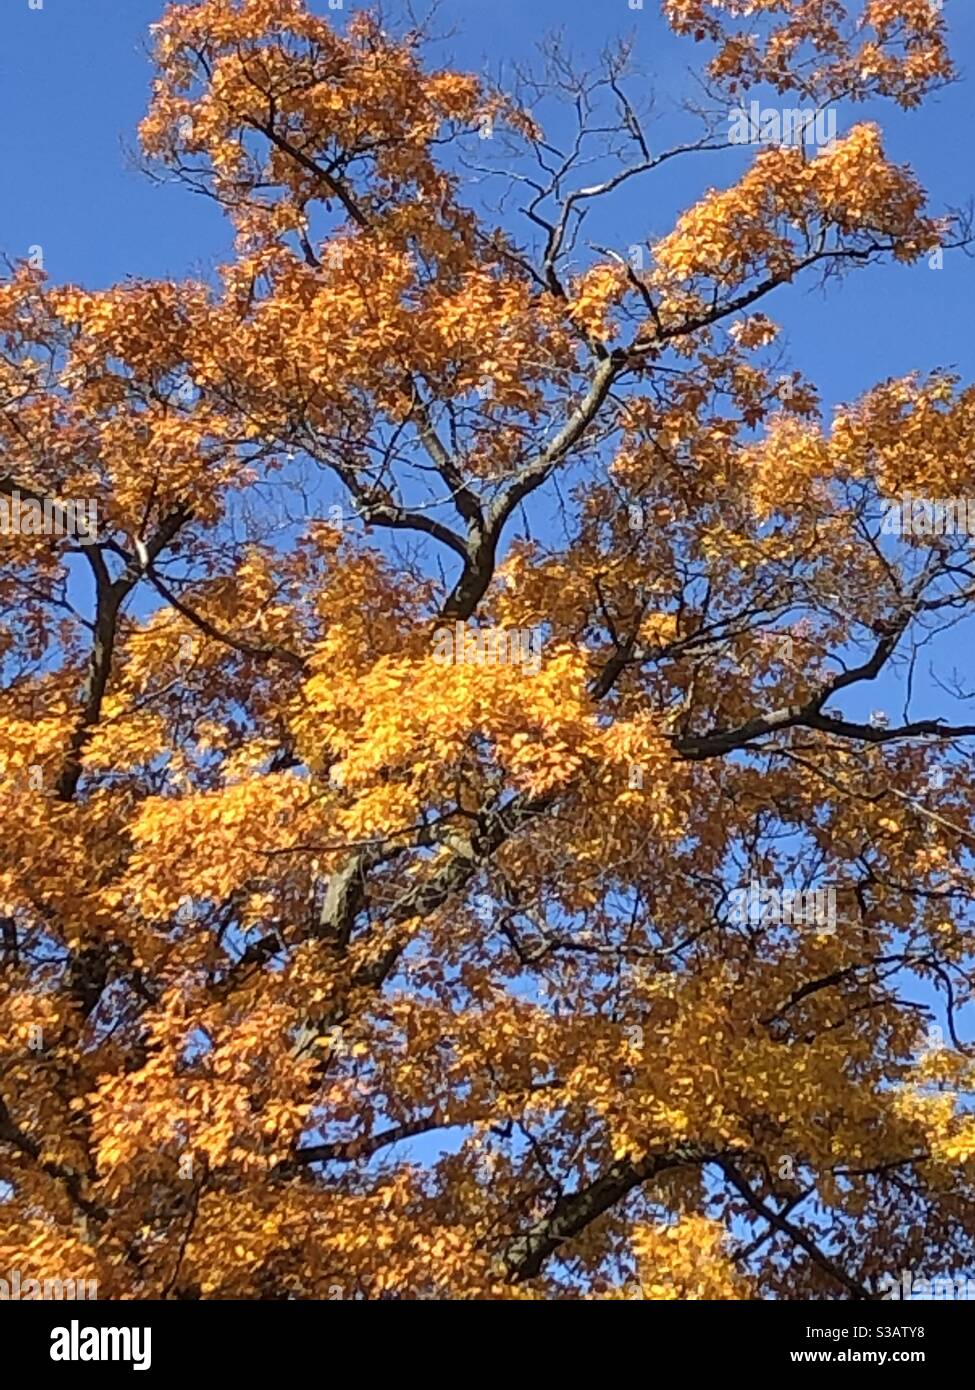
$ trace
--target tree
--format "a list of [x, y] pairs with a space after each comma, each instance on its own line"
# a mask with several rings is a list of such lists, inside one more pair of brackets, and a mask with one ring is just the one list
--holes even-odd
[[[784, 0], [745, 7], [731, 0], [665, 0], [670, 26], [707, 46], [711, 110], [690, 114], [688, 139], [661, 152], [627, 87], [625, 51], [580, 74], [556, 43], [544, 76], [523, 75], [510, 94], [431, 62], [421, 27], [394, 36], [358, 12], [340, 29], [298, 0], [208, 0], [170, 7], [154, 30], [157, 78], [141, 138], [149, 168], [218, 201], [233, 225], [234, 253], [213, 283], [126, 282], [102, 293], [56, 284], [18, 264], [0, 286], [3, 499], [10, 502], [0, 546], [2, 625], [0, 911], [0, 1264], [97, 1280], [101, 1297], [880, 1297], [890, 1271], [951, 1276], [975, 1250], [975, 1124], [964, 1102], [974, 1074], [954, 1018], [972, 994], [972, 790], [962, 757], [975, 726], [934, 717], [862, 720], [847, 711], [881, 675], [909, 677], [921, 646], [971, 612], [975, 580], [966, 533], [887, 524], [905, 499], [964, 496], [975, 418], [975, 392], [943, 372], [884, 382], [824, 423], [812, 383], [781, 372], [768, 307], [793, 285], [966, 244], [963, 221], [931, 215], [913, 173], [888, 161], [877, 125], [857, 123], [825, 147], [761, 144], [740, 176], [704, 194], [652, 245], [601, 250], [579, 230], [589, 208], [674, 161], [741, 159], [727, 133], [727, 104], [770, 92], [815, 108], [885, 97], [909, 108], [952, 75], [942, 13], [926, 0]], [[95, 499], [97, 529], [53, 525], [71, 499]]]

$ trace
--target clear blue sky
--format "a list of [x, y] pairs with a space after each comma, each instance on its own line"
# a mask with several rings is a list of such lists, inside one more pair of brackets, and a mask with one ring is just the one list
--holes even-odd
[[[0, 153], [6, 192], [0, 214], [0, 250], [17, 257], [39, 243], [52, 278], [101, 287], [125, 276], [182, 276], [213, 266], [226, 246], [226, 228], [215, 207], [175, 186], [160, 189], [127, 164], [125, 145], [134, 146], [136, 126], [145, 109], [151, 70], [147, 55], [148, 27], [163, 13], [163, 0], [44, 0], [44, 10], [30, 10], [27, 0], [5, 0], [0, 10]], [[829, 295], [787, 292], [770, 309], [786, 326], [795, 364], [820, 385], [826, 403], [848, 398], [879, 379], [916, 367], [955, 365], [969, 378], [975, 375], [975, 343], [966, 306], [975, 305], [975, 262], [956, 255], [943, 270], [876, 268], [854, 277]], [[633, 34], [646, 78], [633, 88], [641, 99], [653, 86], [661, 119], [660, 144], [680, 128], [671, 110], [687, 87], [686, 70], [700, 58], [700, 47], [671, 35], [657, 13], [657, 0], [645, 0], [644, 11], [634, 11], [622, 0], [443, 0], [438, 29], [457, 31], [442, 47], [462, 66], [496, 72], [502, 62], [529, 57], [544, 34], [560, 28], [576, 53], [594, 58], [615, 34]], [[914, 164], [935, 205], [961, 205], [975, 188], [975, 7], [970, 0], [946, 0], [945, 6], [963, 79], [915, 113], [903, 114], [885, 102], [862, 112], [883, 120], [892, 157]], [[728, 181], [737, 152], [625, 191], [599, 228], [620, 248], [668, 230], [669, 213], [692, 200], [705, 180]], [[327, 0], [314, 0], [315, 7], [327, 14]]]

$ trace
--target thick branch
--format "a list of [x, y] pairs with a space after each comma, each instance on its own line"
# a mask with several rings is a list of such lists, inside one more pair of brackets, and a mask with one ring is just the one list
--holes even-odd
[[508, 1281], [516, 1284], [538, 1276], [547, 1259], [563, 1244], [579, 1234], [596, 1219], [637, 1188], [663, 1173], [679, 1167], [707, 1163], [713, 1156], [691, 1144], [667, 1154], [651, 1156], [637, 1163], [626, 1160], [616, 1162], [587, 1187], [561, 1198], [546, 1216], [524, 1234], [514, 1238], [508, 1243], [503, 1259]]

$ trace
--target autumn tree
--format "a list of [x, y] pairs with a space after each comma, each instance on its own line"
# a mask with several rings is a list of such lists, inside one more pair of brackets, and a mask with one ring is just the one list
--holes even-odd
[[[98, 502], [93, 534], [8, 525], [0, 536], [0, 800], [0, 1266], [97, 1279], [101, 1297], [876, 1298], [888, 1270], [953, 1275], [975, 1255], [974, 1067], [954, 1020], [973, 992], [972, 789], [962, 756], [975, 725], [913, 716], [868, 722], [852, 712], [878, 678], [910, 678], [920, 648], [971, 612], [975, 578], [967, 534], [886, 534], [901, 497], [962, 497], [971, 486], [975, 391], [940, 371], [885, 382], [824, 420], [814, 385], [780, 361], [773, 307], [800, 286], [964, 246], [966, 227], [930, 208], [913, 172], [888, 160], [877, 124], [855, 121], [818, 151], [801, 142], [732, 151], [726, 112], [755, 93], [816, 108], [887, 100], [909, 109], [953, 75], [940, 5], [917, 0], [664, 0], [664, 17], [706, 65], [685, 141], [663, 149], [628, 84], [625, 52], [581, 73], [555, 44], [546, 70], [501, 89], [436, 64], [422, 28], [316, 14], [304, 0], [207, 0], [171, 6], [154, 29], [156, 80], [140, 139], [148, 171], [217, 201], [231, 223], [233, 251], [212, 282], [123, 282], [103, 293], [53, 282], [21, 263], [0, 284], [1, 502]], [[583, 218], [624, 186], [727, 158], [727, 177], [645, 245], [596, 246]], [[789, 917], [786, 889], [821, 907]]]

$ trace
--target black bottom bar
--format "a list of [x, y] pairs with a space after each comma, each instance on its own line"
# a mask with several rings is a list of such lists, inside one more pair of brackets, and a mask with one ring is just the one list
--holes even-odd
[[[0, 1345], [23, 1371], [49, 1371], [54, 1379], [80, 1376], [160, 1376], [241, 1371], [249, 1383], [264, 1371], [303, 1376], [349, 1376], [349, 1352], [388, 1371], [399, 1354], [453, 1362], [455, 1376], [485, 1365], [481, 1357], [486, 1350], [499, 1371], [505, 1359], [521, 1381], [536, 1359], [548, 1382], [563, 1356], [578, 1375], [581, 1360], [604, 1360], [611, 1345], [615, 1366], [624, 1354], [650, 1369], [673, 1360], [687, 1371], [713, 1370], [721, 1375], [756, 1370], [787, 1372], [794, 1368], [870, 1367], [896, 1371], [948, 1371], [971, 1341], [971, 1310], [964, 1301], [896, 1300], [880, 1303], [748, 1303], [656, 1302], [572, 1303], [571, 1323], [564, 1323], [565, 1305], [415, 1302], [405, 1312], [403, 1300], [384, 1302], [198, 1302], [70, 1302], [0, 1301]], [[480, 1339], [481, 1355], [467, 1368], [454, 1338], [457, 1332]]]

